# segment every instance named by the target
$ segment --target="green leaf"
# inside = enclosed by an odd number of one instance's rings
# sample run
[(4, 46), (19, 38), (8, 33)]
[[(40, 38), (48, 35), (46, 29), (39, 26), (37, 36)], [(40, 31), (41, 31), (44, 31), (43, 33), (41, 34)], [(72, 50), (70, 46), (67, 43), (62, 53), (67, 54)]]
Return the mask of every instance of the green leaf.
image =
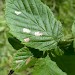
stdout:
[(26, 45), (26, 46), (38, 49), (42, 51), (44, 51), (54, 49), (57, 47), (57, 44), (60, 40), (62, 36), (62, 27), (61, 23), (57, 20), (55, 18), (53, 14), (49, 8), (49, 7), (44, 4), (39, 0), (7, 0), (6, 3), (6, 19), (9, 25), (8, 25), (10, 28), (11, 33)]
[[(36, 60), (31, 56), (33, 56), (32, 53), (28, 50), (29, 49), (25, 47), (16, 52), (14, 56), (12, 65), (12, 69), (16, 71), (21, 71), (26, 69), (33, 64), (34, 64), (34, 63), (33, 59)], [(33, 62), (31, 62), (32, 60)]]
[(63, 49), (62, 51), (58, 46), (54, 51), (53, 49), (51, 54), (55, 57), (58, 56), (62, 56), (64, 53)]
[(64, 72), (62, 72), (62, 70), (58, 68), (58, 67), (54, 61), (53, 61), (47, 56), (46, 58), (42, 58), (38, 60), (34, 68), (33, 73), (32, 75), (68, 75)]
[(75, 49), (75, 20), (72, 26), (72, 32), (74, 39), (73, 46)]
[(74, 50), (75, 48), (75, 40), (74, 38), (73, 45)]
[[(68, 74), (66, 75), (75, 75), (75, 54), (71, 54), (73, 55), (62, 55), (64, 56), (54, 58), (53, 60), (56, 61), (57, 65), (64, 71)], [(70, 50), (72, 50), (71, 48)]]
[(75, 37), (75, 20), (72, 26), (72, 31), (73, 37)]
[[(19, 40), (12, 36), (8, 38), (9, 43), (10, 43), (15, 50), (18, 50), (24, 47), (23, 43), (22, 45), (21, 42)], [(16, 44), (16, 45), (15, 46), (15, 44)]]

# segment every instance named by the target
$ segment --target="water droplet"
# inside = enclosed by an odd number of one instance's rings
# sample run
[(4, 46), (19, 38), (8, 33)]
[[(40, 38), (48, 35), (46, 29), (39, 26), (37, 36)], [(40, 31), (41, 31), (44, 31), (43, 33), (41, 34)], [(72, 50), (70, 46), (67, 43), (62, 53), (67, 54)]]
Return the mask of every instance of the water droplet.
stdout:
[(23, 32), (30, 33), (31, 31), (29, 29), (25, 28), (23, 28)]
[(29, 42), (31, 40), (29, 38), (25, 38), (24, 41), (25, 42)]
[(22, 13), (19, 11), (15, 11), (15, 13), (16, 15), (20, 15)]
[(19, 63), (23, 62), (23, 60), (22, 60), (18, 60), (14, 62)]
[(36, 31), (34, 35), (37, 36), (42, 36), (44, 34), (38, 31), (37, 33)]

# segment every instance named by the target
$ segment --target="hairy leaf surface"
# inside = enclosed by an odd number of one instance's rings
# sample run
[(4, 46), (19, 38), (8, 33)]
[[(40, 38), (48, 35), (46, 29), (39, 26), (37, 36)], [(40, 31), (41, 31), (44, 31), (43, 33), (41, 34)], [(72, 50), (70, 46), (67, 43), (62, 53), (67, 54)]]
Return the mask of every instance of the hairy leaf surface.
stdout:
[(62, 36), (62, 27), (61, 23), (57, 20), (55, 18), (53, 14), (49, 8), (49, 7), (44, 4), (39, 0), (7, 0), (6, 3), (6, 19), (9, 24), (8, 26), (10, 27), (11, 33), (21, 41), (27, 46), (38, 49), (42, 51), (44, 51), (54, 49), (57, 47), (57, 44)]

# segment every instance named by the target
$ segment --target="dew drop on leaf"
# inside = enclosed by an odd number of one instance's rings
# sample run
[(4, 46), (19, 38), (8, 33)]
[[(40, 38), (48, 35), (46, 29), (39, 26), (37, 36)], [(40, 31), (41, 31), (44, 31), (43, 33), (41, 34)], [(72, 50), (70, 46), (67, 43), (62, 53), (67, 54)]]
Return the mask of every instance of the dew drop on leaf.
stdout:
[(29, 42), (31, 40), (29, 38), (25, 38), (24, 41), (25, 42)]
[(15, 13), (16, 15), (20, 15), (22, 13), (19, 11), (15, 11)]
[(23, 60), (22, 60), (18, 60), (14, 62), (19, 63), (23, 62)]
[(23, 32), (30, 33), (31, 31), (29, 29), (25, 28), (23, 28)]
[(42, 36), (44, 34), (42, 33), (38, 31), (38, 32), (33, 33), (36, 35), (34, 36)]

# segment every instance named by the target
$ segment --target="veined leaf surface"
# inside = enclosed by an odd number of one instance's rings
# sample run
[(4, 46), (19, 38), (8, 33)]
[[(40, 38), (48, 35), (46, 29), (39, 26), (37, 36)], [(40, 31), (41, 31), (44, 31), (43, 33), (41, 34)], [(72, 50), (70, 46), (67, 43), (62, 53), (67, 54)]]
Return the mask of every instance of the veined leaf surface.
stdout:
[(10, 28), (11, 33), (17, 38), (21, 41), (27, 46), (44, 51), (54, 49), (57, 47), (57, 43), (58, 43), (62, 36), (62, 27), (61, 23), (57, 20), (55, 18), (53, 14), (49, 8), (49, 7), (44, 4), (39, 0), (6, 0), (6, 19), (9, 25), (8, 25)]
[[(32, 56), (33, 56), (32, 53), (28, 50), (28, 48), (25, 47), (16, 52), (13, 59), (13, 57), (12, 68), (13, 70), (15, 70), (15, 71), (21, 71), (27, 69), (29, 67), (29, 65), (31, 65), (32, 63), (31, 64), (29, 64), (32, 60), (33, 58)], [(34, 59), (35, 60), (35, 59)], [(34, 63), (34, 62), (33, 63)]]
[(46, 58), (42, 58), (38, 60), (34, 68), (33, 73), (32, 75), (68, 75), (60, 69), (56, 64), (57, 63), (53, 62), (48, 56)]

